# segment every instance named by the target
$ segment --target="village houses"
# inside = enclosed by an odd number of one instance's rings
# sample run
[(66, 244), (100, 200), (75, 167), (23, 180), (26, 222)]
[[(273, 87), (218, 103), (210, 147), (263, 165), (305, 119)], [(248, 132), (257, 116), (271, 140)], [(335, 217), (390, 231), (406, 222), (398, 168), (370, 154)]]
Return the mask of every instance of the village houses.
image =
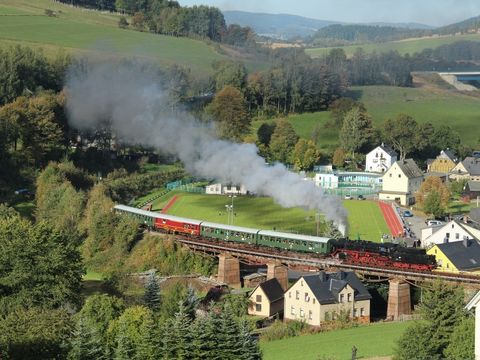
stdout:
[(450, 172), (450, 178), (453, 180), (460, 180), (465, 179), (471, 181), (480, 181), (480, 158), (471, 156), (472, 157), (467, 157), (462, 161), (457, 164)]
[(397, 160), (386, 172), (382, 178), (382, 189), (379, 194), (379, 200), (397, 201), (404, 206), (415, 204), (415, 195), (418, 191), (424, 179), (424, 175), (413, 159)]
[(465, 239), (461, 241), (451, 242), (436, 244), (427, 251), (427, 254), (435, 256), (437, 264), (437, 271), (443, 271), (457, 273), (463, 272), (476, 273), (480, 273), (480, 244), (475, 240)]
[(207, 194), (222, 195), (246, 195), (249, 193), (244, 185), (230, 185), (232, 184), (225, 185), (220, 183), (216, 183), (216, 184), (207, 185), (206, 188), (205, 193)]
[(480, 240), (480, 230), (473, 227), (460, 221), (452, 220), (446, 224), (434, 226), (422, 229), (421, 240), (422, 246), (426, 248), (435, 244), (440, 244), (461, 241), (465, 239), (473, 239)]
[(434, 159), (430, 161), (427, 161), (427, 172), (444, 174), (448, 174), (452, 169), (454, 169), (458, 162), (458, 158), (455, 154), (453, 150), (447, 149), (441, 151), (439, 155)]
[(397, 153), (389, 146), (383, 143), (371, 151), (366, 155), (366, 162), (365, 171), (370, 172), (385, 173), (397, 160)]
[(370, 322), (370, 304), (371, 296), (365, 287), (360, 281), (354, 272), (344, 272), (342, 271), (334, 273), (319, 272), (319, 274), (302, 276), (286, 291), (284, 302), (284, 321), (293, 320), (305, 321), (308, 325), (319, 326), (323, 323), (337, 319), (340, 314), (346, 314), (355, 321), (364, 322)]

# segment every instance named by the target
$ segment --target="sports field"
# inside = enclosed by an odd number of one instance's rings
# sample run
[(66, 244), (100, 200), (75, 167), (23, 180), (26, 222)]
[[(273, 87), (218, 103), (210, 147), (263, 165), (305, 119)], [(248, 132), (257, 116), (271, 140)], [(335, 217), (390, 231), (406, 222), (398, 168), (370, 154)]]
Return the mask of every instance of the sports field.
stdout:
[[(315, 212), (296, 208), (284, 208), (274, 203), (271, 198), (244, 196), (234, 197), (234, 225), (270, 230), (275, 229), (279, 231), (316, 235)], [(227, 224), (228, 215), (224, 206), (231, 204), (231, 199), (226, 196), (171, 192), (166, 196), (157, 200), (153, 205), (153, 210), (159, 210), (169, 204), (168, 214), (208, 221)], [(370, 201), (347, 200), (343, 202), (348, 211), (349, 231), (349, 236), (355, 239), (359, 238), (379, 242), (381, 234), (390, 232), (381, 213), (377, 203)], [(170, 200), (177, 195), (177, 200), (171, 204)]]
[(382, 323), (365, 326), (310, 335), (305, 335), (276, 341), (261, 343), (261, 347), (264, 360), (288, 360), (292, 359), (299, 360), (331, 359), (342, 360), (351, 359), (351, 350), (354, 345), (358, 349), (357, 354), (357, 359), (364, 359), (385, 356), (391, 356), (394, 350), (395, 344), (410, 323), (406, 322), (393, 322), (391, 323)]
[[(450, 44), (459, 41), (480, 41), (480, 34), (464, 34), (462, 35), (451, 35), (435, 37), (408, 39), (388, 42), (363, 44), (341, 47), (349, 57), (351, 55), (360, 47), (369, 53), (374, 52), (380, 53), (392, 51), (397, 51), (401, 54), (411, 54), (418, 53), (427, 48), (433, 49), (446, 44)], [(328, 48), (316, 48), (306, 49), (307, 54), (313, 57), (319, 57), (328, 54), (332, 47)]]

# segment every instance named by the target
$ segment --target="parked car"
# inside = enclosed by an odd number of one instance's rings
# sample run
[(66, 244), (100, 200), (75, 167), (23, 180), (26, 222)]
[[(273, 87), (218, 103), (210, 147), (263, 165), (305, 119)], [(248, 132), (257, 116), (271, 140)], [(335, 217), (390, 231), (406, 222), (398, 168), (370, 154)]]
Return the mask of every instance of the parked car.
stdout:
[(352, 200), (353, 199), (351, 195), (352, 194), (346, 194), (344, 198), (347, 200)]
[(360, 200), (365, 200), (366, 198), (361, 194), (359, 195), (358, 195), (357, 199)]
[(403, 212), (403, 216), (406, 217), (413, 217), (413, 213), (411, 211), (407, 210)]
[(438, 220), (427, 220), (427, 226), (432, 226), (443, 225), (443, 222)]

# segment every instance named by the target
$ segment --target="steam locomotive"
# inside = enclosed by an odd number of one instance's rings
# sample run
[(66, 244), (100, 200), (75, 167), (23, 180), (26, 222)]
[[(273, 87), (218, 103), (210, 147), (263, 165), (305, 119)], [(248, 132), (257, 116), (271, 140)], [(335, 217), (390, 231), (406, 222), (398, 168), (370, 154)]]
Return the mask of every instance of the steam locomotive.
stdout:
[(200, 237), (255, 246), (261, 246), (283, 250), (315, 254), (319, 256), (331, 256), (344, 262), (359, 265), (394, 268), (418, 271), (430, 271), (436, 267), (435, 256), (427, 255), (424, 249), (407, 248), (393, 243), (376, 243), (362, 240), (336, 239), (250, 228), (227, 225), (185, 218), (140, 209), (123, 205), (114, 206), (116, 213), (133, 218), (141, 225), (153, 229), (171, 233), (186, 235), (193, 237)]

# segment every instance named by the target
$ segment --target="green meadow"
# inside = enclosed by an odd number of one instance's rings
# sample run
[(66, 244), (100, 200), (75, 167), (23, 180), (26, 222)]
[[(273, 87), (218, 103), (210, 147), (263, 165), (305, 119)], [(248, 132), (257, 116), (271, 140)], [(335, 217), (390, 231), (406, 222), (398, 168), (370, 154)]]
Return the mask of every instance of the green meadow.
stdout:
[[(47, 56), (54, 56), (60, 49), (73, 54), (86, 54), (104, 57), (131, 57), (144, 58), (156, 61), (165, 66), (176, 64), (181, 65), (191, 70), (192, 74), (202, 77), (211, 72), (211, 65), (213, 61), (228, 58), (216, 51), (213, 46), (203, 41), (182, 37), (167, 36), (118, 28), (119, 14), (96, 11), (73, 7), (50, 0), (0, 0), (0, 46), (19, 44), (37, 48), (42, 48)], [(260, 69), (266, 67), (262, 61), (247, 60), (245, 65), (250, 69)], [(49, 17), (44, 14), (46, 8), (56, 12), (57, 17)]]
[(310, 335), (306, 335), (285, 339), (268, 342), (260, 342), (264, 360), (309, 360), (324, 359), (347, 360), (352, 358), (352, 354), (351, 350), (354, 345), (357, 349), (357, 359), (364, 359), (391, 356), (394, 351), (395, 343), (410, 324), (407, 322), (393, 322), (373, 324), (347, 329), (332, 331)]
[[(234, 199), (234, 225), (267, 230), (273, 230), (312, 235), (316, 235), (315, 211), (306, 211), (300, 208), (283, 208), (274, 202), (271, 198), (247, 196), (239, 196)], [(231, 204), (231, 198), (225, 196), (187, 193), (174, 191), (153, 202), (153, 210), (159, 210), (165, 206), (173, 196), (178, 195), (177, 201), (168, 209), (168, 214), (195, 219), (219, 223), (227, 224), (228, 215), (225, 209), (225, 205)], [(349, 235), (352, 239), (360, 238), (377, 242), (380, 241), (381, 234), (390, 232), (377, 203), (370, 201), (348, 200), (342, 202), (348, 211)]]
[[(392, 51), (397, 51), (401, 54), (411, 54), (418, 53), (427, 48), (433, 49), (443, 45), (450, 44), (459, 41), (480, 41), (480, 34), (465, 34), (461, 35), (453, 35), (433, 37), (408, 39), (397, 41), (378, 43), (370, 43), (348, 46), (341, 47), (345, 52), (349, 56), (353, 55), (357, 48), (362, 47), (366, 52), (370, 53), (374, 52), (381, 53)], [(313, 57), (320, 57), (328, 54), (332, 47), (324, 48), (312, 48), (306, 49), (307, 54)]]
[[(400, 113), (405, 113), (414, 117), (419, 123), (430, 122), (436, 126), (443, 125), (449, 125), (460, 134), (463, 143), (467, 145), (475, 145), (479, 143), (480, 135), (480, 97), (459, 92), (454, 90), (450, 90), (419, 88), (408, 88), (388, 86), (359, 86), (350, 88), (349, 95), (364, 103), (368, 112), (372, 115), (375, 126), (380, 126), (388, 118), (394, 117)], [(286, 117), (300, 137), (312, 139), (316, 127), (318, 135), (317, 145), (320, 149), (332, 151), (338, 146), (338, 134), (340, 129), (334, 126), (328, 126), (330, 118), (330, 111), (291, 115)], [(257, 119), (253, 124), (253, 131), (256, 131), (263, 121)], [(281, 118), (270, 120), (275, 121)]]

